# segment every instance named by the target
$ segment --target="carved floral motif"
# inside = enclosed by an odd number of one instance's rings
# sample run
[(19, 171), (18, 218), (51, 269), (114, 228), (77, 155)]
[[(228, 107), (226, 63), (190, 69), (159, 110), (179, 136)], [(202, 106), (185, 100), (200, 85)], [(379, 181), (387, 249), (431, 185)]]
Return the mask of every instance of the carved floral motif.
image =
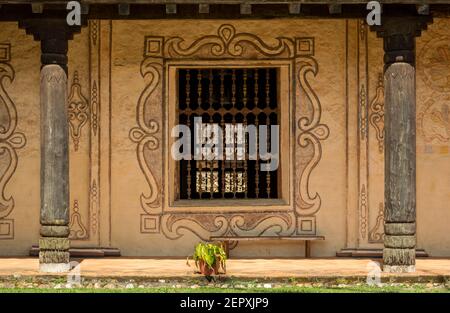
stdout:
[(81, 92), (81, 86), (79, 82), (78, 76), (78, 72), (75, 71), (72, 85), (70, 89), (70, 93), (68, 101), (68, 116), (69, 120), (70, 132), (74, 145), (74, 150), (77, 151), (79, 147), (80, 138), (82, 129), (88, 120), (89, 108), (88, 102)]

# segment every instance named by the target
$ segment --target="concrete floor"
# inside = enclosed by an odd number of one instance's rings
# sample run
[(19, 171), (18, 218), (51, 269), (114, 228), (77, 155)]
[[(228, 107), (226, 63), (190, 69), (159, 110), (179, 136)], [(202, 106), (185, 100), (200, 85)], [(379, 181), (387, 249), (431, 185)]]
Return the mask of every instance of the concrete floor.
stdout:
[[(319, 278), (335, 278), (344, 277), (362, 278), (366, 277), (370, 271), (375, 269), (369, 265), (372, 259), (323, 258), (321, 259), (231, 259), (227, 261), (227, 276), (243, 278), (273, 278), (277, 279), (288, 278), (302, 278), (306, 279)], [(127, 278), (135, 277), (144, 278), (185, 278), (198, 277), (198, 274), (194, 274), (194, 263), (190, 261), (191, 267), (187, 266), (185, 259), (130, 258), (115, 258), (81, 259), (81, 273), (82, 277)], [(433, 277), (450, 281), (450, 258), (426, 258), (417, 260), (416, 272), (401, 274), (383, 273), (382, 277), (393, 277), (419, 280)], [(38, 258), (0, 258), (0, 276), (4, 277), (13, 275), (30, 276), (40, 276), (44, 274), (38, 272)]]

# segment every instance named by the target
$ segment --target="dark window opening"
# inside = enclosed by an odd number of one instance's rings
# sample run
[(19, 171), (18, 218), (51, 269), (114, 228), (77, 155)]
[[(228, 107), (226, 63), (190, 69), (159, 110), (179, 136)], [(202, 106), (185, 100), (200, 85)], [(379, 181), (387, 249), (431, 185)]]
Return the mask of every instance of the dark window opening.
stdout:
[[(278, 170), (270, 171), (261, 171), (261, 165), (268, 162), (260, 159), (259, 154), (256, 160), (249, 160), (249, 136), (247, 132), (240, 140), (237, 135), (242, 128), (252, 124), (258, 129), (258, 125), (279, 125), (278, 69), (274, 68), (244, 68), (206, 69), (178, 69), (178, 123), (187, 126), (191, 129), (191, 150), (192, 160), (179, 160), (179, 178), (180, 190), (179, 199), (237, 199), (278, 198)], [(200, 116), (203, 126), (200, 132), (208, 136), (207, 126), (217, 124), (223, 132), (222, 140), (223, 146), (223, 152), (233, 156), (232, 160), (227, 159), (199, 160), (194, 160), (194, 120)], [(225, 141), (233, 143), (232, 148), (227, 150), (225, 145)], [(268, 151), (271, 152), (270, 136), (267, 140)]]

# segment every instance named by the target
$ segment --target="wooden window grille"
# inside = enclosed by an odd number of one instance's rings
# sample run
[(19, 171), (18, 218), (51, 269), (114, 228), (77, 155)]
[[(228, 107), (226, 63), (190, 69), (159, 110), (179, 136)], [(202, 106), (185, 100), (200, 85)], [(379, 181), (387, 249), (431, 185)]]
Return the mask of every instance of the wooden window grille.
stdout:
[[(259, 153), (256, 160), (249, 160), (249, 134), (245, 134), (245, 140), (237, 136), (238, 125), (245, 127), (249, 125), (279, 125), (278, 69), (274, 68), (228, 68), (224, 69), (208, 68), (199, 69), (178, 69), (178, 123), (187, 126), (191, 129), (191, 160), (179, 160), (179, 199), (239, 199), (278, 198), (278, 170), (272, 171), (261, 171), (261, 165), (267, 161), (260, 160)], [(218, 124), (223, 131), (223, 152), (233, 156), (232, 160), (205, 159), (199, 160), (194, 159), (194, 117), (201, 117), (203, 127), (200, 131), (208, 135), (208, 125)], [(232, 148), (226, 149), (225, 142), (233, 143)], [(271, 151), (270, 138), (267, 138), (268, 151)], [(256, 145), (259, 152), (258, 141)]]

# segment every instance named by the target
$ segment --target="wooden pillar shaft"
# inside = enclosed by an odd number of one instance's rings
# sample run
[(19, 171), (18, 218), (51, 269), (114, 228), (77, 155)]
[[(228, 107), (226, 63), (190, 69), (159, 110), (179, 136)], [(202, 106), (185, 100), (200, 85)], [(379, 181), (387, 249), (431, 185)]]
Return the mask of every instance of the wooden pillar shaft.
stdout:
[(429, 18), (413, 17), (385, 17), (382, 26), (375, 28), (384, 41), (384, 54), (385, 110), (384, 118), (385, 128), (385, 201), (384, 224), (385, 234), (383, 256), (384, 265), (383, 270), (389, 272), (408, 272), (415, 271), (416, 225), (416, 96), (415, 73), (415, 39), (426, 26)]
[(42, 65), (40, 79), (40, 95), (41, 117), (40, 121), (41, 145), (41, 182), (40, 187), (41, 197), (40, 220), (41, 227), (40, 232), (39, 249), (40, 270), (44, 272), (62, 272), (70, 270), (69, 239), (69, 145), (69, 130), (67, 110), (67, 58), (68, 42), (72, 37), (73, 33), (79, 31), (79, 27), (70, 28), (62, 17), (58, 19), (36, 19), (21, 21), (20, 26), (26, 28), (27, 32), (33, 34), (34, 38), (41, 41), (41, 61)]
[(385, 71), (385, 151), (385, 231), (383, 258), (386, 271), (414, 271), (415, 259), (415, 248), (416, 240), (415, 236), (416, 206), (416, 162), (415, 101), (415, 70), (412, 65), (404, 62), (390, 64)]
[(69, 269), (69, 241), (68, 237), (69, 231), (68, 227), (69, 221), (69, 180), (68, 145), (67, 100), (67, 77), (63, 68), (58, 64), (43, 65), (41, 72), (40, 96), (41, 108), (41, 200), (40, 221), (41, 225), (40, 254), (40, 263), (42, 271), (65, 271)]

